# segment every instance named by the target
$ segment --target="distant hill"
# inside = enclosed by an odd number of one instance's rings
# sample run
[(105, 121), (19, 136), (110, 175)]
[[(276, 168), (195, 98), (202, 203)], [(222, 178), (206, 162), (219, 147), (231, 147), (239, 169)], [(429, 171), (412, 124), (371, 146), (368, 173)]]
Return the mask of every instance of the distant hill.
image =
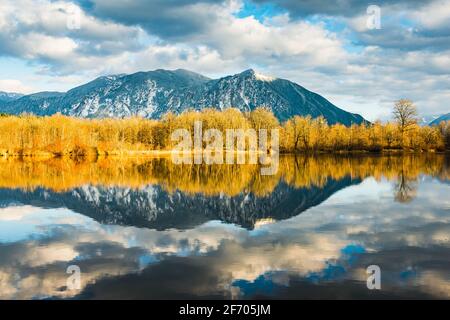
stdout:
[(445, 114), (430, 122), (429, 124), (430, 126), (437, 125), (441, 122), (444, 121), (450, 121), (450, 113), (446, 113), (448, 114)]
[(244, 112), (252, 110), (260, 106), (265, 106), (271, 109), (278, 119), (283, 121), (295, 115), (318, 117), (323, 116), (329, 124), (340, 123), (348, 125), (355, 123), (359, 124), (365, 121), (360, 115), (347, 112), (337, 107), (323, 97), (291, 81), (262, 75), (251, 69), (235, 75), (228, 76), (218, 79), (211, 79), (193, 72), (180, 69), (172, 71), (162, 69), (148, 72), (140, 72), (128, 75), (117, 75), (100, 77), (86, 84), (72, 89), (65, 93), (51, 92), (41, 93), (25, 96), (0, 104), (0, 112), (19, 114), (25, 112), (41, 115), (50, 115), (58, 112), (66, 115), (89, 118), (118, 117), (126, 117), (136, 115), (156, 119), (168, 112), (180, 113), (188, 109), (200, 110), (209, 107), (221, 109), (232, 107), (237, 108)]
[(0, 91), (0, 103), (3, 102), (9, 102), (17, 99), (23, 96), (23, 94), (17, 93), (13, 93)]

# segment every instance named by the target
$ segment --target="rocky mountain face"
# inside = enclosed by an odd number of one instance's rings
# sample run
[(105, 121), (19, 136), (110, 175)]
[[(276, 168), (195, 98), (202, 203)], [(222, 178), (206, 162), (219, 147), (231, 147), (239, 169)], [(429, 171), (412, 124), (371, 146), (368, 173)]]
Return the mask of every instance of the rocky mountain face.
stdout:
[(188, 109), (200, 110), (209, 107), (221, 109), (232, 107), (237, 108), (244, 112), (263, 106), (270, 108), (281, 122), (295, 115), (316, 117), (323, 116), (330, 124), (339, 123), (350, 125), (354, 123), (361, 123), (365, 121), (360, 115), (347, 112), (337, 107), (321, 96), (308, 90), (301, 86), (288, 80), (268, 77), (260, 74), (251, 69), (238, 74), (218, 79), (211, 79), (196, 73), (180, 69), (175, 71), (159, 70), (147, 72), (140, 72), (128, 75), (119, 75), (100, 77), (84, 85), (75, 88), (65, 93), (53, 92), (46, 92), (34, 94), (0, 104), (0, 112), (15, 114), (26, 112), (42, 115), (50, 115), (58, 112), (66, 115), (89, 118), (118, 117), (139, 116), (156, 119), (168, 112), (180, 113)]
[(450, 113), (448, 113), (443, 115), (442, 115), (436, 119), (430, 122), (429, 124), (430, 126), (437, 125), (441, 122), (444, 121), (450, 121)]

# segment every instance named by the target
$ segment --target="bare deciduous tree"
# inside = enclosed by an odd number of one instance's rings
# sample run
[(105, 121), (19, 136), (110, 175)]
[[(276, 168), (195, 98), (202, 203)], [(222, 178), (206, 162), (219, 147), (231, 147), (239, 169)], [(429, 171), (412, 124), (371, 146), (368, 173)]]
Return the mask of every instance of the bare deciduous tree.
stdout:
[(394, 117), (398, 124), (403, 144), (403, 141), (405, 132), (406, 132), (417, 123), (417, 111), (415, 106), (411, 100), (405, 99), (401, 99), (395, 102), (393, 113)]

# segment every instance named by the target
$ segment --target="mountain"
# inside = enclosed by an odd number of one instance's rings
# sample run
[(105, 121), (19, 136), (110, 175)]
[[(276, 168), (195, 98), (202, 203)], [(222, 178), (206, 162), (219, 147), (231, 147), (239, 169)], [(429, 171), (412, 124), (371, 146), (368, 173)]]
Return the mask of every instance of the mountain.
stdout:
[(0, 91), (0, 103), (3, 103), (12, 101), (17, 99), (23, 96), (23, 94), (17, 93), (13, 93)]
[(48, 189), (38, 188), (31, 191), (18, 189), (0, 189), (0, 208), (20, 204), (25, 204), (39, 207), (52, 208), (65, 207), (73, 211), (90, 217), (103, 224), (133, 226), (143, 228), (151, 228), (162, 230), (171, 228), (188, 229), (212, 220), (218, 220), (228, 223), (233, 223), (252, 230), (258, 221), (263, 219), (274, 220), (283, 220), (300, 214), (304, 211), (323, 202), (336, 192), (349, 186), (359, 184), (362, 179), (347, 176), (337, 180), (329, 178), (321, 187), (295, 188), (281, 181), (268, 196), (259, 197), (249, 191), (233, 196), (222, 195), (208, 196), (201, 194), (190, 195), (180, 191), (168, 192), (158, 185), (150, 185), (138, 189), (113, 186), (100, 186), (88, 185), (60, 193)]
[(49, 115), (59, 112), (66, 115), (89, 118), (141, 116), (156, 119), (168, 112), (180, 113), (187, 109), (194, 109), (199, 110), (210, 107), (221, 109), (234, 106), (244, 112), (252, 110), (260, 106), (265, 106), (271, 109), (278, 118), (283, 121), (295, 115), (318, 117), (323, 115), (330, 124), (339, 123), (350, 125), (354, 123), (361, 123), (365, 121), (360, 115), (347, 112), (337, 107), (321, 96), (308, 90), (301, 86), (288, 80), (268, 77), (260, 74), (251, 69), (238, 74), (217, 79), (211, 79), (196, 73), (180, 69), (172, 71), (158, 69), (154, 71), (146, 72), (140, 72), (128, 75), (116, 75), (100, 77), (86, 84), (72, 89), (65, 93), (50, 93), (25, 96), (7, 103), (0, 107), (0, 112), (15, 114), (29, 112), (39, 115)]
[(438, 118), (440, 116), (429, 114), (424, 115), (422, 114), (418, 119), (418, 124), (421, 126), (428, 126), (430, 123), (431, 122)]
[(436, 119), (430, 122), (429, 124), (430, 126), (437, 125), (441, 122), (444, 121), (450, 121), (450, 113), (448, 113), (443, 115), (442, 115)]

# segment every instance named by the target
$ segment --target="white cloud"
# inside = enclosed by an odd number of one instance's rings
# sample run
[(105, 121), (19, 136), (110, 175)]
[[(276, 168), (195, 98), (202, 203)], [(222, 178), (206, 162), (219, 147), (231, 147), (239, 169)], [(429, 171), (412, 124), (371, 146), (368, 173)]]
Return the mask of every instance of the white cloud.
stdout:
[[(399, 279), (399, 274), (405, 263), (417, 265), (436, 259), (435, 267), (428, 265), (419, 275), (420, 279), (429, 280), (432, 285), (422, 282), (415, 286), (416, 292), (428, 292), (436, 297), (449, 297), (449, 284), (447, 280), (440, 286), (433, 285), (442, 280), (439, 267), (447, 260), (436, 250), (428, 251), (427, 256), (408, 254), (408, 250), (442, 246), (442, 250), (448, 247), (450, 218), (442, 207), (442, 201), (448, 193), (450, 187), (430, 180), (422, 182), (417, 194), (417, 199), (406, 206), (395, 202), (392, 187), (394, 181), (368, 179), (360, 184), (336, 193), (318, 207), (314, 207), (291, 219), (264, 225), (258, 229), (250, 231), (242, 228), (213, 221), (183, 231), (172, 229), (161, 231), (152, 229), (106, 225), (102, 225), (85, 216), (63, 209), (39, 209), (33, 214), (26, 214), (30, 207), (4, 209), (3, 213), (14, 218), (17, 227), (33, 223), (35, 227), (30, 236), (18, 241), (5, 244), (4, 250), (0, 251), (0, 298), (25, 299), (52, 296), (66, 297), (79, 293), (75, 291), (61, 291), (67, 278), (65, 271), (69, 264), (76, 263), (82, 267), (83, 286), (100, 281), (107, 275), (111, 277), (140, 272), (149, 263), (159, 263), (176, 256), (185, 258), (177, 262), (192, 261), (214, 275), (214, 280), (205, 287), (203, 294), (222, 288), (232, 290), (233, 283), (237, 280), (252, 282), (262, 276), (279, 271), (299, 277), (307, 277), (312, 274), (320, 275), (329, 265), (343, 265), (348, 257), (344, 249), (350, 246), (357, 246), (365, 250), (365, 256), (374, 254), (381, 264), (390, 257), (390, 251), (406, 252), (397, 261), (388, 263), (394, 270), (385, 269), (390, 284)], [(355, 266), (348, 265), (348, 277), (365, 283), (366, 277), (359, 273), (358, 260)], [(150, 258), (148, 263), (138, 261), (144, 256)], [(188, 293), (199, 288), (184, 288)]]
[(23, 84), (22, 81), (14, 79), (0, 79), (0, 91), (8, 92), (21, 93), (26, 94), (31, 93), (34, 91), (33, 87)]
[(416, 20), (423, 26), (430, 29), (444, 27), (449, 27), (450, 23), (450, 0), (439, 0), (430, 3), (416, 11), (414, 11), (409, 15), (412, 19)]
[(36, 208), (31, 206), (12, 206), (14, 207), (0, 208), (0, 222), (9, 221), (18, 221), (22, 220), (28, 216), (33, 214), (36, 212)]
[(40, 58), (56, 60), (73, 58), (74, 53), (78, 46), (74, 40), (68, 37), (54, 37), (36, 33), (31, 33), (23, 35), (19, 35), (15, 43), (16, 49), (22, 51), (25, 59), (38, 59)]
[[(80, 30), (70, 30), (66, 27), (68, 14), (75, 4), (63, 1), (10, 0), (0, 3), (0, 53), (21, 58), (35, 66), (35, 87), (54, 90), (53, 84), (68, 89), (101, 75), (115, 73), (127, 73), (163, 68), (170, 69), (185, 68), (213, 77), (220, 77), (252, 67), (265, 73), (295, 81), (309, 89), (323, 95), (341, 108), (360, 113), (370, 120), (389, 117), (393, 100), (405, 97), (416, 100), (420, 112), (428, 114), (448, 113), (448, 107), (442, 103), (450, 95), (450, 80), (446, 71), (450, 66), (448, 45), (445, 37), (431, 37), (401, 25), (400, 21), (410, 19), (425, 31), (444, 32), (449, 16), (447, 1), (435, 1), (426, 6), (409, 6), (404, 3), (382, 6), (382, 30), (367, 31), (365, 12), (345, 18), (328, 16), (328, 21), (345, 25), (344, 29), (335, 31), (319, 20), (294, 19), (285, 13), (265, 18), (251, 16), (241, 17), (237, 15), (243, 7), (243, 1), (232, 0), (219, 3), (206, 0), (198, 3), (177, 2), (178, 6), (165, 2), (155, 3), (133, 0), (126, 7), (122, 2), (96, 1), (94, 8), (80, 12)], [(160, 14), (144, 11), (147, 7), (161, 10)], [(359, 50), (349, 50), (355, 40)], [(64, 79), (64, 85), (59, 85), (60, 79)], [(31, 83), (21, 78), (22, 83)]]
[[(142, 31), (137, 27), (129, 27), (105, 21), (101, 21), (86, 15), (76, 4), (60, 1), (38, 0), (40, 1), (25, 0), (11, 1), (1, 1), (0, 8), (0, 54), (21, 58), (27, 61), (44, 65), (44, 70), (48, 70), (54, 73), (85, 71), (95, 65), (103, 58), (114, 58), (121, 55), (125, 52), (135, 50), (140, 47), (140, 42)], [(79, 29), (71, 27), (69, 22), (73, 17), (73, 7), (80, 11), (79, 20)]]

